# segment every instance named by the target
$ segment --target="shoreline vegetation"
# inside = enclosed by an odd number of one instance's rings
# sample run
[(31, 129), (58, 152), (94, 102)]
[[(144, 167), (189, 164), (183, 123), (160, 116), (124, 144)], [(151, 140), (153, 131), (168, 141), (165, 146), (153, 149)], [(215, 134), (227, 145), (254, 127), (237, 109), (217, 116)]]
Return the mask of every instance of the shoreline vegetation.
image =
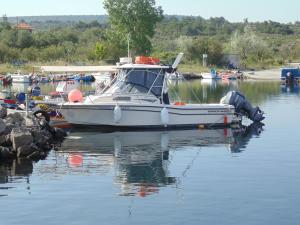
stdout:
[[(41, 74), (40, 67), (45, 65), (52, 66), (76, 66), (76, 64), (67, 64), (66, 62), (58, 61), (60, 62), (36, 63), (28, 63), (21, 65), (15, 65), (7, 63), (4, 64), (0, 64), (0, 74), (14, 73), (15, 72), (20, 71), (24, 73), (31, 73), (34, 71)], [(202, 65), (195, 63), (183, 63), (178, 66), (179, 73), (180, 72), (186, 74), (200, 74), (203, 72), (208, 72), (210, 71), (210, 67), (203, 67)], [(283, 66), (271, 66), (263, 69), (259, 68), (253, 69), (256, 71), (263, 71), (278, 70)], [(104, 66), (109, 64), (103, 63), (91, 63), (85, 65), (94, 66)], [(222, 67), (213, 67), (218, 71), (226, 70), (226, 68)]]
[[(108, 17), (100, 15), (101, 20), (87, 21), (78, 21), (73, 17), (74, 21), (68, 21), (65, 16), (63, 20), (44, 20), (40, 17), (36, 17), (32, 20), (26, 21), (21, 19), (20, 23), (29, 23), (33, 26), (32, 30), (21, 30), (16, 27), (15, 21), (5, 16), (0, 21), (0, 74), (19, 71), (29, 73), (33, 71), (33, 67), (37, 68), (42, 65), (113, 65), (123, 56), (127, 56), (127, 40), (132, 44), (131, 54), (134, 56), (139, 55), (151, 55), (160, 58), (163, 63), (171, 64), (178, 52), (185, 52), (185, 57), (179, 68), (179, 72), (198, 74), (202, 72), (207, 72), (212, 68), (219, 70), (226, 70), (230, 63), (224, 59), (224, 55), (233, 55), (238, 58), (239, 70), (264, 70), (282, 67), (293, 61), (300, 61), (300, 22), (286, 24), (270, 21), (251, 23), (246, 18), (243, 22), (231, 23), (222, 17), (206, 19), (201, 17), (185, 16), (164, 16), (156, 24), (153, 36), (147, 46), (137, 46), (131, 43), (134, 37), (127, 36), (122, 38), (111, 35), (112, 29)], [(208, 54), (207, 67), (202, 66), (203, 54)], [(83, 20), (84, 16), (77, 17)]]
[[(275, 81), (280, 79), (280, 71), (281, 67), (276, 66), (278, 67), (271, 67), (267, 69), (261, 70), (247, 71), (243, 71), (244, 73), (244, 77), (247, 78), (254, 80), (260, 80), (265, 81), (270, 80)], [(45, 65), (41, 63), (39, 64), (28, 64), (20, 66), (14, 66), (10, 64), (0, 64), (0, 74), (14, 73), (15, 72), (20, 71), (24, 73), (31, 73), (34, 71), (33, 70), (39, 74), (42, 72), (39, 69), (40, 66)], [(180, 73), (188, 75), (193, 75), (194, 78), (198, 76), (200, 77), (201, 72), (209, 72), (209, 68), (207, 67), (203, 67), (202, 65), (192, 64), (191, 65), (187, 64), (182, 64), (184, 65), (180, 65), (178, 69)], [(47, 64), (48, 65), (65, 66), (66, 64), (62, 62), (54, 62)], [(221, 71), (225, 69), (224, 68), (217, 68), (217, 71)], [(92, 64), (95, 65), (99, 65), (97, 64)]]

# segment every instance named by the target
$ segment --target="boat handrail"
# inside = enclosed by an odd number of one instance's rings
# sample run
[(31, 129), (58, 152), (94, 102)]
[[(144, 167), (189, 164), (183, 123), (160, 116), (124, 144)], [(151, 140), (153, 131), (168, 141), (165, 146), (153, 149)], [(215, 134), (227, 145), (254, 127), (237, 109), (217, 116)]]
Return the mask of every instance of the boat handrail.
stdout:
[[(154, 81), (149, 89), (148, 94), (150, 93), (159, 76), (161, 76), (162, 72), (162, 70), (160, 70)], [(161, 94), (162, 96), (163, 89), (163, 85), (161, 86), (155, 86), (156, 87), (161, 87), (162, 89)], [(164, 85), (164, 80), (163, 83)], [(165, 80), (165, 77), (164, 78)]]
[[(125, 75), (123, 74), (122, 78), (120, 70), (123, 70), (124, 72), (124, 69), (120, 69), (117, 76), (111, 81), (111, 87), (109, 84), (108, 88), (104, 88), (98, 95), (113, 94), (116, 92), (107, 92), (111, 89), (112, 89), (117, 86), (121, 83), (125, 83), (126, 81), (126, 77), (133, 71), (137, 68), (132, 68), (130, 70), (126, 68), (128, 70)], [(138, 68), (141, 72), (144, 71), (157, 75), (150, 88), (144, 87), (147, 89), (148, 89), (147, 95), (152, 95), (154, 94), (150, 91), (154, 88), (162, 88), (162, 91), (163, 93), (164, 83), (163, 81), (163, 85), (159, 86), (160, 85), (155, 85), (158, 78), (158, 77), (163, 76), (163, 69), (160, 69), (158, 73), (155, 73), (147, 68), (143, 69)], [(130, 93), (130, 95), (134, 95), (132, 94)], [(146, 95), (144, 94), (143, 94), (141, 95)], [(155, 97), (157, 97), (156, 95)]]
[(135, 94), (137, 93), (130, 94), (132, 93), (125, 94), (127, 93), (113, 93), (112, 95), (113, 97), (122, 96), (126, 96), (141, 97), (146, 97), (144, 96), (149, 97), (153, 97), (157, 98), (156, 96), (152, 94), (153, 95), (151, 95), (147, 93), (142, 94), (144, 93)]

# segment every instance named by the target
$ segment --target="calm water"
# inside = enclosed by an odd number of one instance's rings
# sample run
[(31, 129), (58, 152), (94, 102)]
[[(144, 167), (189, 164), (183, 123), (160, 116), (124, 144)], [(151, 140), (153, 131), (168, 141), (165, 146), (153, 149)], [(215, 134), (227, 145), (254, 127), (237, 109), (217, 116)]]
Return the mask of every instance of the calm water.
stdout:
[[(195, 102), (215, 102), (230, 89), (241, 90), (254, 104), (258, 104), (266, 113), (265, 126), (251, 125), (250, 121), (244, 121), (249, 126), (239, 130), (226, 129), (210, 130), (124, 132), (106, 133), (84, 130), (73, 130), (58, 152), (52, 151), (45, 161), (34, 162), (22, 160), (0, 165), (0, 205), (1, 225), (20, 224), (32, 225), (69, 224), (160, 224), (164, 225), (201, 224), (247, 224), (297, 225), (300, 220), (300, 161), (299, 132), (300, 98), (297, 90), (283, 89), (278, 82), (209, 83), (200, 85), (200, 80), (192, 83), (175, 85), (169, 89), (173, 99)], [(50, 91), (53, 87), (43, 86), (44, 92)]]

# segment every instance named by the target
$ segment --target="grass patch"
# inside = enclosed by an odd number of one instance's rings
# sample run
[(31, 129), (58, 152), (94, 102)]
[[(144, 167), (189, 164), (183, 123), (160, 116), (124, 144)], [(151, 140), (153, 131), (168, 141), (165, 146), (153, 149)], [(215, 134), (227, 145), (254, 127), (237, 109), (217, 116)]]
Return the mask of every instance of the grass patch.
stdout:
[(28, 64), (17, 66), (10, 64), (0, 64), (0, 74), (4, 74), (17, 72), (19, 71), (23, 73), (32, 73), (33, 69), (33, 65)]
[(203, 67), (202, 65), (195, 63), (182, 63), (184, 64), (179, 64), (178, 69), (181, 73), (190, 73), (199, 74), (203, 72), (210, 72), (211, 68), (215, 68), (217, 71), (224, 70), (224, 68), (212, 66), (210, 67)]

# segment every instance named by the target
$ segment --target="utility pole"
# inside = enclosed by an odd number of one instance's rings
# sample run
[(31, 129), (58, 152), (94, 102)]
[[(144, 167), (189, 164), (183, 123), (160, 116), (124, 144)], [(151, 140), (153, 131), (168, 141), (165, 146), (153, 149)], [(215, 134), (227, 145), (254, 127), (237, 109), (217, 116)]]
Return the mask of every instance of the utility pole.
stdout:
[(207, 67), (207, 61), (208, 55), (207, 54), (203, 54), (203, 67)]
[(130, 33), (128, 33), (127, 38), (127, 44), (128, 50), (127, 48), (128, 52), (128, 58), (132, 57), (131, 56), (130, 51)]

